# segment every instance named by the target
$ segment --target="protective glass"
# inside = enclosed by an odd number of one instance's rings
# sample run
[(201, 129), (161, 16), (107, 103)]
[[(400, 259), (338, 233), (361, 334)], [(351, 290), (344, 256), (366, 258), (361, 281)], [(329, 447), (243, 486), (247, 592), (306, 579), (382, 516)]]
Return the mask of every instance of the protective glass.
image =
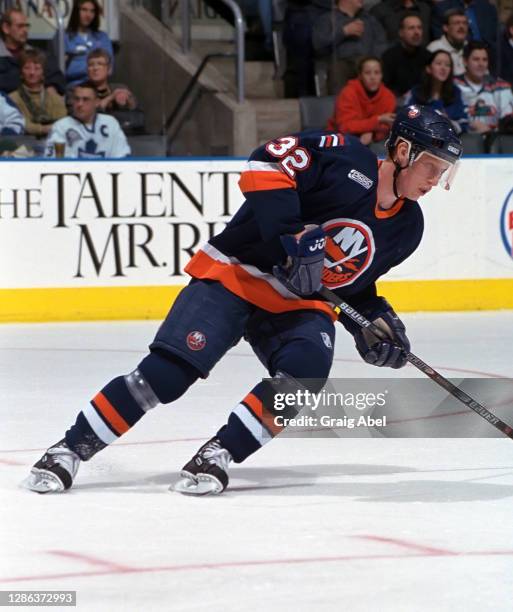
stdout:
[(415, 158), (413, 161), (418, 167), (418, 172), (428, 179), (438, 178), (438, 185), (446, 190), (450, 189), (454, 181), (460, 162), (451, 163), (433, 154), (426, 151), (421, 151)]

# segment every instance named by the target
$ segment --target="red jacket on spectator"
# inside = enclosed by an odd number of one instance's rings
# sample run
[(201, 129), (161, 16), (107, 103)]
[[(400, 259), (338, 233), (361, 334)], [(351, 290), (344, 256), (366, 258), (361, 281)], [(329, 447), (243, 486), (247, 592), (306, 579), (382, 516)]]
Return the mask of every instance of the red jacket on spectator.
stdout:
[(394, 113), (396, 106), (396, 99), (392, 91), (382, 84), (374, 95), (370, 97), (360, 80), (356, 78), (348, 81), (345, 87), (341, 90), (336, 99), (334, 116), (329, 119), (327, 129), (341, 131), (355, 135), (359, 135), (368, 132), (372, 132), (374, 141), (383, 140), (388, 134), (390, 128), (388, 124), (379, 122), (378, 116), (387, 113)]

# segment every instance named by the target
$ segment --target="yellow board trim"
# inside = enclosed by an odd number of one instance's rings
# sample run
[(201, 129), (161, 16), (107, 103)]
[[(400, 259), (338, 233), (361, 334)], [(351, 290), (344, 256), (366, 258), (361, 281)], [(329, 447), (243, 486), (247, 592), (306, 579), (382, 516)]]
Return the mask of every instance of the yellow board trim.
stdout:
[(7, 289), (0, 289), (0, 322), (39, 322), (148, 319), (160, 319), (165, 316), (183, 286), (139, 286), (137, 287), (105, 287), (59, 288)]
[[(183, 286), (148, 286), (141, 287), (36, 288), (24, 289), (0, 289), (0, 322), (38, 322), (116, 320), (163, 319)], [(513, 309), (513, 279), (477, 279), (470, 280), (388, 281), (378, 282), (378, 293), (385, 296), (397, 311), (451, 311)]]
[(499, 279), (445, 280), (397, 281), (389, 281), (377, 282), (378, 294), (385, 296), (395, 309), (402, 312), (421, 311), (456, 311), (513, 309), (513, 278)]

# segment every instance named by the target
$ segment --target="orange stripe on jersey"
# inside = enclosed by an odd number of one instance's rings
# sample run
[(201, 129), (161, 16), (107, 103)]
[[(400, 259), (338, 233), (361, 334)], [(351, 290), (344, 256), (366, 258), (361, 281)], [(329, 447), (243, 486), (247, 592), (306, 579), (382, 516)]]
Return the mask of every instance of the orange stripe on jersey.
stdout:
[(282, 172), (278, 171), (253, 171), (250, 170), (242, 172), (239, 182), (239, 187), (243, 193), (256, 191), (295, 188), (296, 188), (296, 181)]
[(105, 396), (100, 391), (92, 400), (95, 406), (101, 413), (118, 435), (122, 435), (128, 431), (130, 427)]
[(338, 318), (336, 314), (328, 304), (320, 300), (288, 299), (279, 294), (266, 280), (257, 278), (252, 275), (237, 264), (220, 262), (211, 257), (200, 249), (185, 267), (185, 272), (195, 278), (217, 280), (226, 288), (243, 299), (267, 311), (277, 313), (307, 309), (319, 310), (325, 313), (335, 322)]
[(251, 411), (258, 420), (274, 435), (276, 435), (281, 432), (284, 428), (275, 424), (273, 415), (266, 409), (261, 400), (251, 393), (249, 393), (242, 401)]
[(381, 209), (376, 201), (375, 210), (375, 216), (380, 219), (390, 218), (396, 215), (400, 211), (403, 206), (405, 202), (405, 198), (398, 198), (390, 209)]

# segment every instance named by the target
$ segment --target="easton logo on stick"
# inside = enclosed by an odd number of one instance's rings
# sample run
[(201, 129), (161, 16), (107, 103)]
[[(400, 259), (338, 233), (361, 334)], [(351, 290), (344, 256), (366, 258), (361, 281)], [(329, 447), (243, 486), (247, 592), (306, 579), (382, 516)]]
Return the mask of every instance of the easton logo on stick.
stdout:
[(375, 252), (375, 246), (372, 231), (365, 223), (352, 219), (340, 218), (328, 222), (323, 225), (327, 237), (325, 251), (325, 259), (322, 280), (325, 286), (332, 289), (351, 284), (368, 269), (373, 260)]

